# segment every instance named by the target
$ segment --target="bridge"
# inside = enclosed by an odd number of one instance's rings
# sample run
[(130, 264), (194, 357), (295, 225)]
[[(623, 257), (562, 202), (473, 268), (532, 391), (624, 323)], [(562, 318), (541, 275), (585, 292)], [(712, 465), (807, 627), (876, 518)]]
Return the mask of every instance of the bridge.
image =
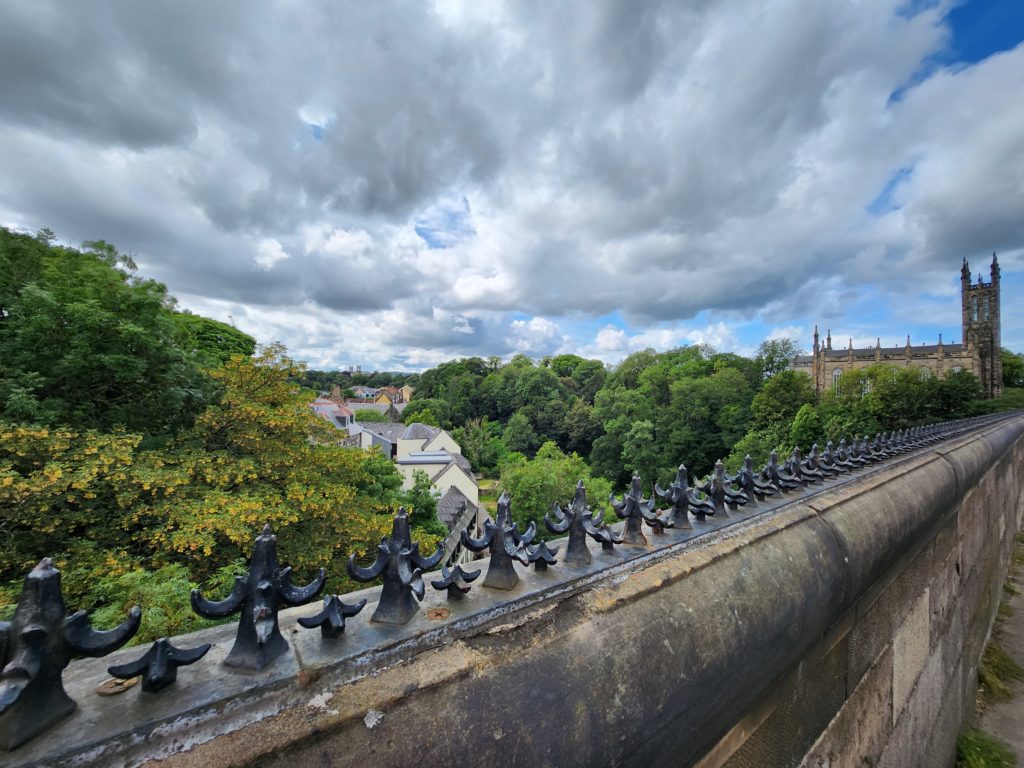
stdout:
[[(574, 563), (565, 563), (566, 539), (549, 568), (496, 563), (516, 576), (513, 588), (499, 591), (474, 581), (460, 600), (429, 589), (404, 625), (368, 620), (396, 594), (408, 601), (417, 573), (385, 573), (385, 585), (342, 596), (346, 605), (368, 604), (341, 629), (327, 620), (319, 603), (281, 610), (278, 619), (286, 650), (247, 669), (223, 664), (244, 634), (229, 624), (171, 640), (179, 649), (213, 644), (204, 658), (179, 669), (173, 684), (153, 671), (159, 694), (133, 688), (111, 698), (95, 695), (109, 667), (134, 662), (145, 649), (131, 648), (72, 662), (63, 673), (63, 685), (77, 708), (14, 747), (17, 710), (9, 678), (0, 694), (0, 736), (12, 750), (0, 754), (4, 766), (301, 766), (470, 765), (593, 766), (951, 766), (957, 732), (973, 705), (978, 662), (992, 627), (1013, 543), (1024, 516), (1024, 413), (920, 429), (790, 461), (752, 477), (728, 478), (688, 493), (685, 480), (664, 492), (671, 502), (664, 512), (636, 491), (619, 505), (628, 517), (622, 534), (590, 519), (591, 539), (576, 539)], [(547, 558), (518, 531), (504, 535), (506, 556), (542, 565)], [(17, 617), (0, 636), (0, 657), (8, 660), (24, 646)], [(580, 505), (553, 522), (561, 526), (588, 516)], [(618, 536), (638, 531), (646, 543), (617, 543)], [(317, 614), (322, 633), (296, 623)], [(297, 601), (308, 595), (287, 583), (284, 591)], [(80, 626), (68, 643), (87, 644)], [(412, 555), (394, 547), (395, 563)]]

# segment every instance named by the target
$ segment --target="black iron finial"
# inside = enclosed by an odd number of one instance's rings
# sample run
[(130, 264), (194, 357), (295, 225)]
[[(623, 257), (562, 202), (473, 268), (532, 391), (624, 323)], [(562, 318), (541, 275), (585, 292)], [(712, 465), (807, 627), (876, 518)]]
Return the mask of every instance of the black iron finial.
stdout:
[(757, 505), (758, 500), (764, 500), (766, 496), (774, 495), (776, 490), (771, 483), (762, 481), (754, 469), (752, 457), (747, 453), (736, 476), (726, 478), (731, 482), (738, 486), (746, 497), (747, 501), (752, 507)]
[(351, 604), (344, 603), (339, 595), (325, 595), (321, 611), (311, 617), (301, 617), (296, 620), (303, 627), (309, 629), (320, 627), (322, 639), (337, 639), (342, 635), (345, 629), (346, 618), (354, 617), (365, 607), (367, 600), (363, 599)]
[(604, 516), (603, 512), (594, 511), (589, 515), (584, 517), (583, 524), (584, 529), (589, 536), (600, 543), (603, 551), (613, 551), (616, 544), (621, 544), (623, 540), (622, 536), (603, 521)]
[(734, 511), (738, 506), (747, 504), (746, 493), (734, 490), (731, 486), (730, 478), (726, 476), (723, 462), (719, 459), (716, 463), (713, 472), (705, 482), (698, 487), (713, 503), (717, 515), (727, 518), (726, 505)]
[(438, 590), (447, 590), (447, 600), (462, 600), (471, 588), (469, 583), (479, 578), (481, 570), (465, 571), (461, 565), (456, 565), (451, 571), (446, 567), (442, 567), (442, 580), (432, 580), (431, 585)]
[(768, 461), (761, 471), (761, 476), (776, 489), (780, 492), (785, 493), (800, 487), (801, 483), (800, 478), (788, 470), (789, 461), (780, 466), (777, 452), (774, 448), (770, 453)]
[(383, 584), (377, 608), (372, 616), (371, 621), (394, 624), (406, 624), (417, 611), (417, 600), (422, 600), (425, 593), (422, 573), (435, 567), (443, 558), (443, 550), (440, 546), (431, 557), (422, 557), (419, 552), (419, 544), (412, 544), (407, 512), (404, 508), (400, 508), (394, 518), (391, 538), (384, 536), (379, 544), (375, 563), (367, 569), (356, 565), (354, 555), (350, 556), (347, 565), (348, 575), (360, 582), (369, 582), (383, 576)]
[(586, 542), (585, 519), (589, 518), (592, 522), (593, 512), (587, 507), (585, 485), (580, 479), (576, 485), (574, 498), (570, 507), (563, 509), (556, 503), (552, 511), (554, 517), (549, 513), (545, 518), (545, 524), (551, 532), (560, 534), (568, 532), (568, 543), (563, 562), (570, 565), (588, 565), (593, 561)]
[(532, 521), (524, 533), (520, 534), (511, 516), (511, 501), (507, 492), (503, 492), (498, 500), (495, 524), (485, 520), (484, 536), (480, 540), (470, 536), (466, 530), (462, 530), (462, 541), (464, 546), (476, 553), (490, 548), (490, 560), (483, 586), (498, 589), (509, 590), (515, 587), (520, 579), (513, 566), (513, 560), (517, 560), (526, 566), (529, 562), (525, 546), (533, 540), (537, 529)]
[(559, 550), (558, 546), (551, 547), (547, 543), (542, 541), (531, 548), (527, 547), (528, 562), (534, 565), (536, 571), (542, 571), (547, 570), (548, 566), (557, 564), (557, 560), (555, 556)]
[(127, 619), (117, 627), (108, 631), (92, 630), (84, 610), (67, 617), (61, 586), (60, 571), (45, 557), (25, 578), (21, 595), (12, 621), (0, 623), (0, 748), (11, 750), (40, 734), (71, 713), (76, 706), (63, 687), (62, 671), (75, 656), (102, 657), (124, 645), (139, 629), (142, 611), (137, 606), (132, 608)]
[(628, 545), (642, 546), (648, 543), (642, 529), (644, 507), (647, 505), (648, 501), (643, 499), (642, 495), (641, 478), (635, 473), (631, 479), (630, 489), (621, 501), (616, 500), (614, 493), (610, 495), (610, 503), (618, 517), (626, 521), (622, 533), (622, 542)]
[(128, 679), (142, 675), (141, 687), (144, 692), (158, 693), (177, 681), (177, 667), (192, 664), (200, 660), (213, 646), (208, 643), (189, 649), (181, 649), (174, 646), (168, 638), (162, 637), (153, 643), (144, 655), (132, 662), (108, 667), (108, 674), (120, 679)]
[(267, 524), (257, 539), (246, 575), (236, 577), (235, 584), (230, 595), (222, 601), (210, 601), (203, 597), (197, 588), (191, 592), (191, 603), (194, 611), (206, 619), (224, 618), (235, 613), (240, 614), (235, 643), (224, 661), (224, 665), (256, 671), (263, 668), (287, 651), (288, 644), (280, 632), (278, 624), (278, 612), (283, 607), (304, 605), (317, 597), (324, 587), (326, 579), (325, 569), (320, 568), (317, 578), (305, 587), (295, 587), (291, 581), (291, 567), (279, 568), (276, 553), (276, 537)]

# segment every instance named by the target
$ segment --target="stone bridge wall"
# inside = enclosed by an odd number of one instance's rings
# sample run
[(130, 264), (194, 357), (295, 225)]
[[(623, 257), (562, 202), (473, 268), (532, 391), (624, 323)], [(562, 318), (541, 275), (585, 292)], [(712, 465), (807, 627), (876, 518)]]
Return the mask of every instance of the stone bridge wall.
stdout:
[[(992, 624), (1011, 547), (1024, 512), (1024, 416), (1017, 414), (786, 501), (734, 515), (731, 526), (715, 521), (697, 535), (666, 534), (667, 546), (605, 556), (595, 549), (594, 567), (528, 574), (517, 589), (499, 599), (476, 587), (445, 622), (428, 619), (427, 609), (446, 607), (442, 594), (429, 595), (420, 614), (401, 631), (355, 619), (334, 647), (309, 630), (287, 630), (292, 652), (263, 673), (237, 673), (220, 666), (234, 628), (217, 628), (179, 642), (217, 641), (208, 662), (180, 670), (177, 690), (154, 696), (133, 691), (105, 700), (92, 694), (107, 665), (138, 655), (138, 649), (72, 664), (64, 678), (80, 709), (52, 732), (0, 758), (12, 765), (308, 766), (475, 765), (582, 766), (929, 766), (952, 765), (957, 728), (973, 704), (977, 663)], [(282, 614), (282, 627), (318, 609), (310, 606)]]

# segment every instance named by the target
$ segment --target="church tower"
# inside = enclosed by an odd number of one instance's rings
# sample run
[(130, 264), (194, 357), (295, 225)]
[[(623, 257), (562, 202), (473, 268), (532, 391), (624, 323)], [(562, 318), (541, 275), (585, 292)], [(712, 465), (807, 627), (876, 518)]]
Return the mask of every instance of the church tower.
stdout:
[(979, 273), (977, 284), (972, 284), (969, 265), (965, 256), (961, 272), (963, 347), (975, 360), (975, 373), (980, 380), (985, 398), (994, 398), (1002, 395), (1002, 373), (1000, 319), (1000, 270), (997, 258), (994, 253), (990, 271), (990, 281), (987, 285)]

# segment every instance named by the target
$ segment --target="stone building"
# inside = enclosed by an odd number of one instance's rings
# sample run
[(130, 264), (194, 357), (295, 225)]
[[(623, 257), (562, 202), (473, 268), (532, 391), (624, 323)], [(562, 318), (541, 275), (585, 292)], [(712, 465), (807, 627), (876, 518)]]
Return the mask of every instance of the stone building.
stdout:
[(960, 370), (969, 371), (980, 380), (985, 398), (999, 397), (1002, 393), (1002, 367), (1000, 353), (1000, 270), (997, 258), (993, 253), (989, 282), (985, 283), (979, 273), (977, 283), (972, 283), (968, 261), (964, 258), (961, 273), (962, 343), (944, 344), (940, 333), (938, 344), (912, 346), (909, 334), (905, 346), (882, 347), (879, 339), (873, 348), (854, 348), (851, 340), (847, 348), (833, 349), (830, 330), (823, 345), (815, 326), (812, 354), (794, 357), (791, 368), (810, 374), (819, 395), (831, 387), (836, 387), (844, 373), (878, 364), (900, 367), (918, 367), (922, 376), (942, 377)]

